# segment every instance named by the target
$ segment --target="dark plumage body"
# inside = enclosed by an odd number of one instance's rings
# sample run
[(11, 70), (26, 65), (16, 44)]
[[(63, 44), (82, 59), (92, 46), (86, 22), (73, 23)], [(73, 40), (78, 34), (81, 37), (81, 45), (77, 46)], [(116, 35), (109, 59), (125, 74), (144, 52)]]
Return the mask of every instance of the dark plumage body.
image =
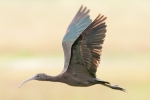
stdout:
[(122, 88), (117, 86), (117, 85), (112, 86), (109, 82), (104, 81), (97, 78), (96, 77), (96, 72), (98, 65), (99, 67), (101, 53), (102, 49), (102, 45), (105, 37), (106, 29), (105, 21), (106, 19), (107, 18), (102, 15), (98, 15), (98, 17), (92, 22), (89, 15), (88, 14), (90, 10), (89, 10), (85, 7), (81, 6), (81, 7), (77, 13), (73, 20), (69, 26), (65, 35), (62, 42), (64, 52), (65, 60), (64, 68), (62, 72), (59, 75), (55, 76), (50, 76), (42, 73), (38, 74), (31, 78), (23, 82), (19, 87), (26, 82), (30, 80), (49, 81), (56, 82), (60, 82), (65, 83), (72, 86), (79, 86), (83, 87), (90, 86), (95, 84), (99, 84), (118, 90), (124, 91), (126, 90)]

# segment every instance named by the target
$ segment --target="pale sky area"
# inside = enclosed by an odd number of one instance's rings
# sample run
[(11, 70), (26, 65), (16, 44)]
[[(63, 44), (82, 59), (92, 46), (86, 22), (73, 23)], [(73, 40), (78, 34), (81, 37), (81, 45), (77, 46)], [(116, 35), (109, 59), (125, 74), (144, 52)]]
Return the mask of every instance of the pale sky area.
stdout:
[(69, 24), (73, 18), (80, 6), (82, 5), (86, 6), (91, 10), (90, 14), (92, 21), (100, 13), (108, 17), (106, 21), (107, 27), (106, 39), (104, 43), (104, 51), (110, 52), (110, 51), (124, 51), (135, 52), (142, 51), (146, 52), (150, 50), (150, 39), (149, 41), (150, 33), (149, 29), (150, 25), (150, 19), (149, 21), (150, 15), (150, 1), (146, 0), (116, 0), (110, 1), (104, 0), (98, 1), (100, 0), (73, 0), (75, 1), (69, 0), (39, 0), (35, 2), (34, 0), (28, 1), (24, 0), (20, 1), (2, 0), (0, 2), (0, 53), (1, 55), (5, 54), (9, 54), (19, 52), (27, 52), (33, 54), (35, 53), (36, 55), (54, 52), (55, 53), (63, 53), (62, 51), (61, 42), (64, 35)]

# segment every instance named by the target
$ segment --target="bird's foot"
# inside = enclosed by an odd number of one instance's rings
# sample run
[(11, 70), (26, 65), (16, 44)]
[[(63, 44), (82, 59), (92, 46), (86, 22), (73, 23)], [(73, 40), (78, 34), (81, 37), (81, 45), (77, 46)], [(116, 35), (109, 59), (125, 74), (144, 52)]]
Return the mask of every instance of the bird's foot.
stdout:
[(120, 87), (117, 85), (110, 85), (110, 88), (123, 91), (123, 92), (127, 92), (125, 91), (127, 90)]

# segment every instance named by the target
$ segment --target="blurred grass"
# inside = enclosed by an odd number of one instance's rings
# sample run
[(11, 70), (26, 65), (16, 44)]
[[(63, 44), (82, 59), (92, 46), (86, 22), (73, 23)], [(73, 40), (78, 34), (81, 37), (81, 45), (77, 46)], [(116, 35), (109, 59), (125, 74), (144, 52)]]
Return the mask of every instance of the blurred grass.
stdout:
[[(102, 99), (111, 100), (112, 98), (116, 100), (141, 100), (141, 99), (145, 100), (149, 100), (150, 98), (149, 94), (150, 86), (150, 71), (149, 62), (144, 59), (141, 59), (140, 62), (137, 60), (137, 56), (146, 58), (150, 59), (150, 55), (138, 55), (134, 56), (131, 55), (127, 57), (123, 56), (119, 54), (116, 56), (111, 56), (111, 53), (110, 56), (102, 56), (102, 60), (99, 69), (98, 67), (97, 77), (104, 80), (109, 81), (110, 83), (119, 85), (127, 89), (127, 93), (110, 89), (106, 87), (99, 85), (97, 85), (89, 87), (72, 87), (62, 83), (45, 82), (37, 81), (32, 81), (25, 84), (20, 88), (18, 88), (18, 86), (21, 82), (30, 77), (38, 73), (45, 73), (51, 75), (55, 75), (59, 74), (62, 70), (63, 66), (63, 58), (53, 57), (48, 60), (54, 60), (48, 63), (51, 63), (51, 65), (46, 65), (45, 62), (44, 62), (36, 67), (35, 66), (34, 64), (29, 64), (31, 62), (26, 62), (27, 63), (27, 67), (26, 69), (24, 65), (19, 65), (23, 67), (21, 68), (17, 68), (13, 65), (13, 61), (18, 60), (17, 58), (11, 59), (9, 62), (7, 59), (6, 63), (7, 61), (13, 67), (6, 67), (1, 68), (0, 73), (1, 73), (0, 77), (1, 81), (0, 93), (1, 93), (0, 99), (10, 100), (15, 100), (22, 99), (20, 100), (34, 99), (38, 100), (45, 99), (52, 99), (59, 100), (63, 98), (63, 99), (68, 100), (89, 100), (93, 99), (95, 100)], [(22, 60), (24, 61), (31, 59), (37, 59), (37, 57), (29, 58)], [(43, 57), (46, 61), (47, 57)], [(20, 63), (19, 60), (18, 63)], [(62, 60), (57, 60), (60, 59)]]

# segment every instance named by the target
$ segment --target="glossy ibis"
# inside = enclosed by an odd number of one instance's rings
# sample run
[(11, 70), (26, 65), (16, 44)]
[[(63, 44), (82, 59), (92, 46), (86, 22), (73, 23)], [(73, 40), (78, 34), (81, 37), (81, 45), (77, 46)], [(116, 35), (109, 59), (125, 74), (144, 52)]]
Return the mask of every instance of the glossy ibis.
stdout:
[(83, 87), (99, 84), (109, 87), (109, 88), (118, 90), (125, 91), (126, 90), (122, 88), (117, 85), (111, 85), (109, 82), (96, 78), (96, 72), (100, 62), (100, 58), (102, 50), (102, 45), (104, 41), (106, 30), (106, 26), (104, 21), (106, 20), (106, 16), (105, 18), (104, 15), (99, 14), (96, 19), (92, 22), (89, 15), (87, 14), (91, 11), (85, 7), (81, 6), (79, 10), (70, 24), (62, 41), (62, 44), (64, 52), (64, 56), (65, 60), (64, 67), (63, 71), (58, 75), (57, 76), (53, 76), (47, 75), (43, 73), (37, 74), (31, 78), (28, 79), (19, 85), (19, 87), (26, 82), (33, 80), (45, 81), (60, 82), (65, 83), (72, 86), (79, 86)]

